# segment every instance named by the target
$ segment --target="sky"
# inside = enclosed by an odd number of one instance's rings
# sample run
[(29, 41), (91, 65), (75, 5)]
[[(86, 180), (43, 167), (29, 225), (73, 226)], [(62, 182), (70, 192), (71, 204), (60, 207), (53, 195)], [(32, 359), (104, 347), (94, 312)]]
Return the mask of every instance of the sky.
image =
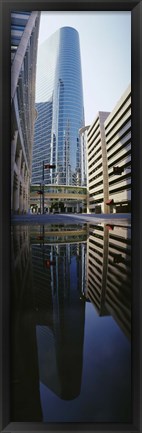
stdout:
[(39, 35), (39, 45), (58, 29), (64, 26), (69, 26), (73, 27), (79, 32), (81, 57), (83, 88), (84, 99), (85, 125), (91, 125), (97, 115), (98, 111), (106, 111), (111, 112), (126, 89), (131, 82), (131, 12), (100, 12), (94, 11), (88, 12), (81, 11), (79, 12), (41, 12)]

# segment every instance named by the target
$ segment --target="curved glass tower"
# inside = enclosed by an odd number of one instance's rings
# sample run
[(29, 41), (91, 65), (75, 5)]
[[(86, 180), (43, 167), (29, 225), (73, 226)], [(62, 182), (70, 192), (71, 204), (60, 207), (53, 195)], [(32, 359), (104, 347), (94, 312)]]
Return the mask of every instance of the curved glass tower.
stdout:
[(36, 183), (41, 182), (42, 176), (42, 161), (56, 165), (56, 169), (52, 170), (45, 170), (45, 182), (48, 183), (72, 185), (80, 184), (80, 144), (79, 129), (84, 126), (84, 119), (83, 96), (80, 50), (78, 33), (74, 28), (68, 27), (63, 27), (55, 32), (52, 36), (39, 47), (37, 66), (36, 97), (36, 107), (38, 114), (35, 127), (33, 154), (32, 183)]

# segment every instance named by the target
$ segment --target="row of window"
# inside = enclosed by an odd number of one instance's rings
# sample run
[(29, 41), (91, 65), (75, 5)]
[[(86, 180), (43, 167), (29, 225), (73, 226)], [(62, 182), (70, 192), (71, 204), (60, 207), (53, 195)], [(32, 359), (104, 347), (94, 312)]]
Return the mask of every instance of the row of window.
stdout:
[[(98, 160), (99, 162), (101, 158), (102, 161), (102, 153), (100, 148), (100, 156), (99, 154), (98, 158), (94, 159), (93, 156), (90, 158), (89, 162), (93, 160), (93, 163), (92, 161), (91, 165), (88, 166), (89, 174), (90, 175), (91, 175), (93, 171), (90, 171), (91, 167), (95, 167), (93, 166), (98, 164)], [(98, 155), (98, 152), (97, 153)]]
[[(101, 163), (96, 166), (98, 167), (94, 167), (94, 169), (89, 173), (89, 177), (91, 177), (92, 174), (99, 170), (102, 166), (102, 160)], [(91, 178), (90, 181), (92, 180)], [(101, 173), (100, 174), (101, 176)]]
[(106, 138), (107, 146), (108, 151), (110, 149), (109, 144), (111, 145), (111, 142), (115, 139), (119, 138), (120, 140), (124, 137), (126, 133), (128, 133), (131, 127), (131, 113), (128, 118), (125, 121), (125, 122), (120, 125), (117, 130), (114, 130), (114, 131), (110, 138)]
[[(101, 128), (97, 127), (97, 132), (94, 136), (94, 133), (92, 133), (91, 137), (88, 138), (88, 149), (90, 150), (90, 154), (91, 152), (94, 144), (96, 146), (98, 143), (100, 139), (100, 129)], [(99, 140), (98, 138), (99, 136)]]
[(95, 195), (99, 195), (104, 193), (104, 190), (102, 189), (98, 190), (96, 192), (94, 191), (93, 193), (89, 193), (89, 197), (94, 197)]
[(113, 116), (112, 115), (109, 121), (106, 120), (105, 126), (106, 134), (107, 136), (107, 129), (112, 122), (115, 118), (120, 112), (125, 105), (127, 101), (128, 101), (130, 97), (130, 92), (127, 97), (124, 101), (120, 106), (117, 111), (116, 110)]

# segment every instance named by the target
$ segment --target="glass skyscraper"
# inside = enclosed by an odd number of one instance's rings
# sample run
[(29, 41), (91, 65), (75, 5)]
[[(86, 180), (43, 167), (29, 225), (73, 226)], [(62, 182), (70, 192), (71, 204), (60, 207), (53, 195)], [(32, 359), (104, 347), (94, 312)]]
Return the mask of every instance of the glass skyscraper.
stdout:
[(32, 180), (33, 185), (42, 181), (42, 163), (44, 162), (57, 165), (55, 169), (45, 170), (45, 183), (57, 184), (77, 185), (80, 177), (80, 142), (79, 129), (84, 126), (84, 117), (83, 94), (80, 49), (78, 32), (74, 28), (68, 27), (63, 27), (58, 30), (39, 47), (37, 65), (36, 98), (37, 119), (35, 125), (33, 153)]

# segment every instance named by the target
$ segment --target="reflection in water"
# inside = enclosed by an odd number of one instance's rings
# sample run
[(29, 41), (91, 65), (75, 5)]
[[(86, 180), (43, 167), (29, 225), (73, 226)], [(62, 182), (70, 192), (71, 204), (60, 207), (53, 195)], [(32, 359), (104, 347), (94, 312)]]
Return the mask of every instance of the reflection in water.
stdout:
[(123, 227), (105, 225), (104, 227), (99, 225), (97, 226), (89, 227), (89, 235), (87, 243), (87, 296), (95, 306), (100, 316), (111, 315), (116, 321), (125, 334), (130, 338), (131, 334), (131, 289), (130, 291), (131, 283), (131, 229)]
[(52, 391), (63, 399), (68, 400), (75, 398), (80, 394), (82, 367), (82, 355), (83, 347), (85, 306), (81, 299), (81, 292), (84, 288), (84, 267), (82, 267), (86, 253), (85, 245), (81, 243), (72, 244), (66, 243), (62, 244), (58, 243), (56, 237), (50, 239), (51, 243), (42, 245), (32, 245), (33, 282), (34, 286), (35, 302), (35, 306), (37, 313), (36, 331), (37, 339), (40, 380), (43, 384), (49, 387)]
[(39, 374), (35, 328), (35, 322), (34, 301), (32, 277), (32, 266), (30, 250), (29, 235), (29, 228), (27, 227), (22, 228), (14, 227), (12, 231), (11, 253), (12, 263), (12, 333), (11, 337), (12, 347), (12, 363), (11, 374), (12, 378), (11, 399), (11, 413), (13, 421), (21, 421), (25, 420), (30, 421), (40, 421), (42, 417), (39, 388)]
[[(86, 224), (73, 226), (54, 225), (40, 226), (12, 226), (11, 256), (12, 256), (12, 393), (12, 421), (76, 422), (96, 422), (130, 422), (130, 378), (131, 374), (130, 361), (131, 312), (130, 291), (130, 268), (131, 251), (130, 229), (123, 227), (114, 227), (100, 225), (95, 226)], [(117, 379), (104, 378), (105, 392), (102, 388), (100, 375), (104, 377), (104, 367), (109, 372), (110, 365), (114, 365), (110, 373)], [(105, 342), (98, 343), (102, 329), (105, 336), (107, 330)], [(118, 349), (124, 364), (120, 368)], [(117, 338), (118, 350), (113, 342), (114, 334)], [(121, 382), (117, 376), (118, 372), (121, 376)], [(108, 338), (107, 349), (105, 343)], [(128, 373), (123, 374), (126, 368)], [(113, 401), (111, 396), (114, 392)]]

